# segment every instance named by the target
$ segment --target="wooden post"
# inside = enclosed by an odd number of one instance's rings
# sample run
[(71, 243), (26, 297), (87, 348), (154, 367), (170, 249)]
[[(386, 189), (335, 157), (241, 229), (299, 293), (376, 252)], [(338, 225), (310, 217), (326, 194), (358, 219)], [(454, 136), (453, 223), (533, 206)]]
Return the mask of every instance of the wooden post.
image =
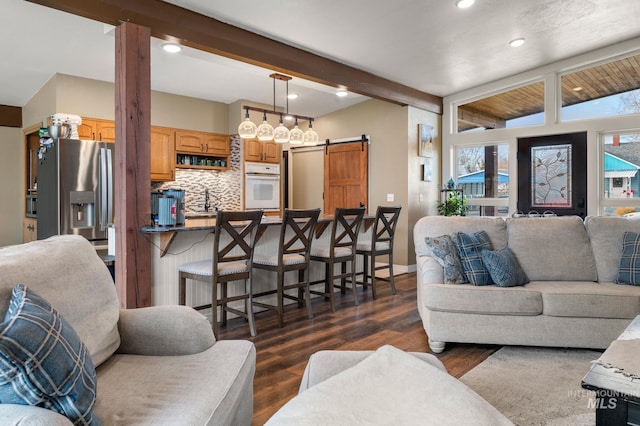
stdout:
[(114, 176), (115, 182), (116, 260), (115, 267), (117, 293), (122, 307), (127, 308), (151, 306), (151, 256), (149, 240), (139, 231), (140, 227), (148, 224), (150, 213), (150, 29), (124, 21), (116, 29), (115, 68), (115, 109), (116, 139)]

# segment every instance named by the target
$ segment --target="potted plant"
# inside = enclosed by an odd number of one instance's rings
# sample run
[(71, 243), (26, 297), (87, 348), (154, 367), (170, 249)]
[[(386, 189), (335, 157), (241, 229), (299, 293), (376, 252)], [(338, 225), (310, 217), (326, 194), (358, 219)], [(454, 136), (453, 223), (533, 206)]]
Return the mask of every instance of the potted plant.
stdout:
[(452, 216), (456, 215), (461, 216), (465, 216), (468, 207), (465, 199), (462, 192), (457, 191), (453, 190), (454, 191), (447, 191), (444, 201), (438, 204), (437, 209), (439, 214), (445, 216)]

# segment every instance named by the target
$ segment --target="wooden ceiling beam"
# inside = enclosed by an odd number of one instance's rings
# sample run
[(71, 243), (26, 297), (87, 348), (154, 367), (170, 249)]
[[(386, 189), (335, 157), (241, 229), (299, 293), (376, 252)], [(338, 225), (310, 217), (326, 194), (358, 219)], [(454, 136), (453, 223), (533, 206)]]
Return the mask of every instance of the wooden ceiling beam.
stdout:
[(470, 124), (474, 126), (483, 127), (487, 129), (506, 128), (506, 120), (502, 118), (484, 113), (464, 106), (458, 108), (458, 121), (461, 122)]
[(403, 105), (409, 105), (442, 115), (443, 104), (442, 98), (375, 75), (370, 73), (228, 24), (215, 19), (163, 1), (155, 0), (26, 0), (31, 2), (94, 20), (114, 25), (124, 22), (129, 22), (150, 28), (152, 36), (176, 42), (187, 46), (326, 85), (342, 88), (366, 96)]

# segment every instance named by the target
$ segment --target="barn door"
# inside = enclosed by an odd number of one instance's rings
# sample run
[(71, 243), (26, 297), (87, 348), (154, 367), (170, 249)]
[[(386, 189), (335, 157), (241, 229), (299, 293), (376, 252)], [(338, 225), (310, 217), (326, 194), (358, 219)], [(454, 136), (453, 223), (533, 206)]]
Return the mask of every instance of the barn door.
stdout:
[(332, 215), (337, 207), (348, 208), (363, 206), (368, 210), (368, 142), (355, 142), (341, 144), (329, 145), (325, 148), (324, 165), (324, 213)]

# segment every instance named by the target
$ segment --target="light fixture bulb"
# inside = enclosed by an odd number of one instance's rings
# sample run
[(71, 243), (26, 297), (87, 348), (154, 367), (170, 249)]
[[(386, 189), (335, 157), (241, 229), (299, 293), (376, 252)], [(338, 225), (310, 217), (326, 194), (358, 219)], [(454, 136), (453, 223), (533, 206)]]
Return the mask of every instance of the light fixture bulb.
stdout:
[(170, 53), (176, 53), (181, 51), (182, 47), (179, 45), (175, 43), (165, 43), (161, 45), (162, 49)]
[(246, 109), (245, 121), (241, 122), (238, 128), (238, 134), (241, 138), (246, 139), (255, 138), (257, 134), (258, 130), (257, 126), (250, 120), (249, 114), (249, 110)]
[(289, 137), (290, 133), (289, 129), (283, 125), (283, 117), (281, 113), (280, 117), (280, 121), (279, 124), (274, 130), (273, 136), (273, 140), (278, 143), (285, 143), (289, 141)]
[(274, 128), (267, 121), (266, 112), (265, 110), (263, 117), (263, 122), (257, 129), (257, 138), (261, 141), (266, 141), (273, 140), (274, 134)]
[(512, 47), (517, 47), (521, 46), (525, 43), (525, 39), (523, 38), (517, 38), (510, 41), (509, 44)]
[(288, 114), (284, 116), (284, 120), (289, 121), (291, 121), (295, 118), (292, 115)]
[(287, 98), (292, 100), (295, 99), (296, 99), (300, 96), (296, 93), (289, 93), (291, 94), (287, 94)]
[(294, 145), (299, 145), (303, 144), (304, 140), (304, 133), (300, 128), (299, 130), (298, 125), (297, 118), (296, 117), (295, 126), (290, 132), (289, 139), (289, 144)]
[(475, 0), (459, 0), (456, 2), (456, 6), (459, 8), (463, 9), (471, 7), (474, 4)]
[(314, 131), (312, 127), (312, 122), (311, 120), (309, 124), (309, 128), (305, 133), (304, 131), (303, 140), (304, 145), (314, 145), (318, 143), (319, 139), (318, 133)]
[(349, 94), (348, 93), (347, 91), (343, 89), (340, 89), (336, 91), (336, 96), (341, 97), (345, 97)]

